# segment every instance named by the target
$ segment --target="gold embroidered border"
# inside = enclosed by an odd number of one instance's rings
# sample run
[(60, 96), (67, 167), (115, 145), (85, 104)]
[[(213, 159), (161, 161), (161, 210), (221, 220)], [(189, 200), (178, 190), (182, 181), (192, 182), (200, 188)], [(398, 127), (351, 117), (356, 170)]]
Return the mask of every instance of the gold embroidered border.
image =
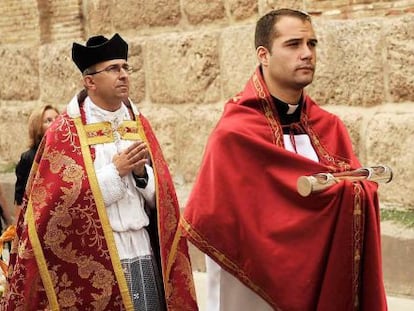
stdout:
[(206, 241), (203, 238), (182, 216), (180, 219), (180, 225), (190, 236), (193, 241), (193, 244), (197, 246), (203, 253), (207, 254), (221, 263), (227, 270), (235, 273), (241, 281), (274, 307), (276, 311), (283, 311), (275, 305), (275, 303), (261, 288), (251, 281), (249, 277), (232, 261), (228, 258), (222, 253), (212, 246)]
[[(100, 122), (98, 123), (94, 123), (83, 125), (86, 136), (87, 144), (91, 145), (115, 142), (114, 131), (110, 122)], [(120, 125), (116, 130), (124, 140), (140, 140), (142, 136), (143, 132), (142, 127), (137, 126), (137, 122), (128, 120), (127, 121), (123, 121)]]
[(309, 125), (308, 118), (303, 112), (302, 115), (301, 120), (312, 142), (316, 152), (318, 155), (318, 157), (325, 159), (325, 162), (327, 162), (329, 166), (333, 166), (334, 171), (338, 168), (342, 171), (349, 170), (351, 169), (350, 165), (344, 160), (340, 160), (329, 154), (325, 148), (320, 141), (319, 137), (318, 136)]
[(354, 201), (353, 224), (353, 257), (354, 255), (352, 274), (353, 272), (353, 297), (354, 303), (353, 303), (355, 311), (359, 310), (359, 288), (360, 278), (361, 268), (360, 270), (361, 262), (362, 243), (363, 225), (363, 215), (361, 195), (362, 189), (361, 185), (358, 183), (353, 183), (354, 195)]
[(32, 203), (30, 197), (29, 200), (25, 217), (27, 219), (28, 227), (29, 238), (32, 245), (33, 251), (35, 255), (35, 259), (37, 263), (39, 271), (46, 293), (48, 299), (49, 305), (50, 310), (55, 311), (59, 311), (59, 306), (55, 290), (47, 266), (42, 247), (37, 233)]
[(276, 120), (274, 114), (263, 87), (258, 76), (256, 72), (252, 77), (254, 86), (260, 101), (265, 116), (272, 131), (273, 137), (273, 143), (280, 147), (284, 147), (282, 131), (280, 124)]
[(98, 212), (105, 238), (107, 242), (111, 260), (122, 298), (126, 310), (134, 311), (134, 309), (125, 277), (118, 254), (111, 226), (107, 216), (102, 196), (94, 169), (87, 138), (87, 134), (85, 130), (80, 117), (73, 120), (75, 124), (78, 133), (85, 165), (91, 189), (96, 203), (96, 207)]

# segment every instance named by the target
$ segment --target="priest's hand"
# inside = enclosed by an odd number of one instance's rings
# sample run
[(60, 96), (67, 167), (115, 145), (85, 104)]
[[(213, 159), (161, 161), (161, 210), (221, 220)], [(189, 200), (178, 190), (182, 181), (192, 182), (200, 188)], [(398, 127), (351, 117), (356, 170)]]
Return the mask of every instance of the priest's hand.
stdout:
[(113, 162), (118, 171), (120, 176), (123, 177), (132, 172), (138, 177), (142, 177), (145, 176), (145, 165), (148, 160), (148, 150), (145, 143), (140, 141), (134, 143), (126, 149), (113, 157)]

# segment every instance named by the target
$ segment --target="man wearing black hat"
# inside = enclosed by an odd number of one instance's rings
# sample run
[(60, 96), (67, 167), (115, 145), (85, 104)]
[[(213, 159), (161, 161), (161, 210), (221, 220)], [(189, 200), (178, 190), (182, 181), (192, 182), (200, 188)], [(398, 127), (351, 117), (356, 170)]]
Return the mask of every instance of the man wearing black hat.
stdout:
[(84, 46), (74, 42), (72, 50), (72, 59), (82, 73), (85, 90), (73, 98), (62, 115), (47, 132), (35, 160), (36, 174), (31, 175), (23, 213), (18, 222), (17, 236), (10, 259), (8, 283), (2, 310), (32, 309), (75, 310), (197, 310), (191, 269), (186, 242), (177, 229), (179, 214), (178, 205), (172, 180), (158, 143), (148, 122), (129, 99), (129, 73), (132, 69), (127, 62), (128, 44), (116, 33), (111, 39), (100, 36), (91, 37)]

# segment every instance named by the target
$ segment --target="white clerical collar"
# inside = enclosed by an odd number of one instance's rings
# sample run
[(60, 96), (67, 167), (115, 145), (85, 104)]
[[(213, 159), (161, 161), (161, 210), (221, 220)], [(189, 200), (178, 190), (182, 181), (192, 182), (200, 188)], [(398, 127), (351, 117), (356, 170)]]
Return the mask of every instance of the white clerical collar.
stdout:
[(130, 118), (127, 107), (122, 103), (120, 108), (115, 111), (108, 111), (101, 108), (94, 103), (89, 96), (87, 96), (84, 103), (85, 107), (85, 111), (87, 122), (95, 122), (108, 121), (112, 123), (116, 127), (124, 120), (129, 120)]
[(289, 115), (294, 113), (299, 106), (298, 104), (294, 105), (290, 104), (286, 104), (288, 105), (288, 109), (286, 113), (287, 114)]

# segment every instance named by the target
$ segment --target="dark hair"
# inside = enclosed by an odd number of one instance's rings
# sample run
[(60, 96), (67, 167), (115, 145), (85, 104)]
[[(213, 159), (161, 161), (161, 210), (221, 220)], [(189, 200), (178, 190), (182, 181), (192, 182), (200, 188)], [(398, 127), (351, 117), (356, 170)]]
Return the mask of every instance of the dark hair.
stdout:
[(283, 9), (273, 10), (269, 12), (263, 16), (258, 20), (256, 24), (255, 37), (255, 46), (256, 50), (260, 45), (271, 51), (271, 46), (274, 39), (278, 36), (276, 27), (276, 23), (284, 16), (297, 17), (303, 21), (307, 21), (311, 23), (311, 18), (309, 14), (303, 11), (296, 10), (284, 8)]

